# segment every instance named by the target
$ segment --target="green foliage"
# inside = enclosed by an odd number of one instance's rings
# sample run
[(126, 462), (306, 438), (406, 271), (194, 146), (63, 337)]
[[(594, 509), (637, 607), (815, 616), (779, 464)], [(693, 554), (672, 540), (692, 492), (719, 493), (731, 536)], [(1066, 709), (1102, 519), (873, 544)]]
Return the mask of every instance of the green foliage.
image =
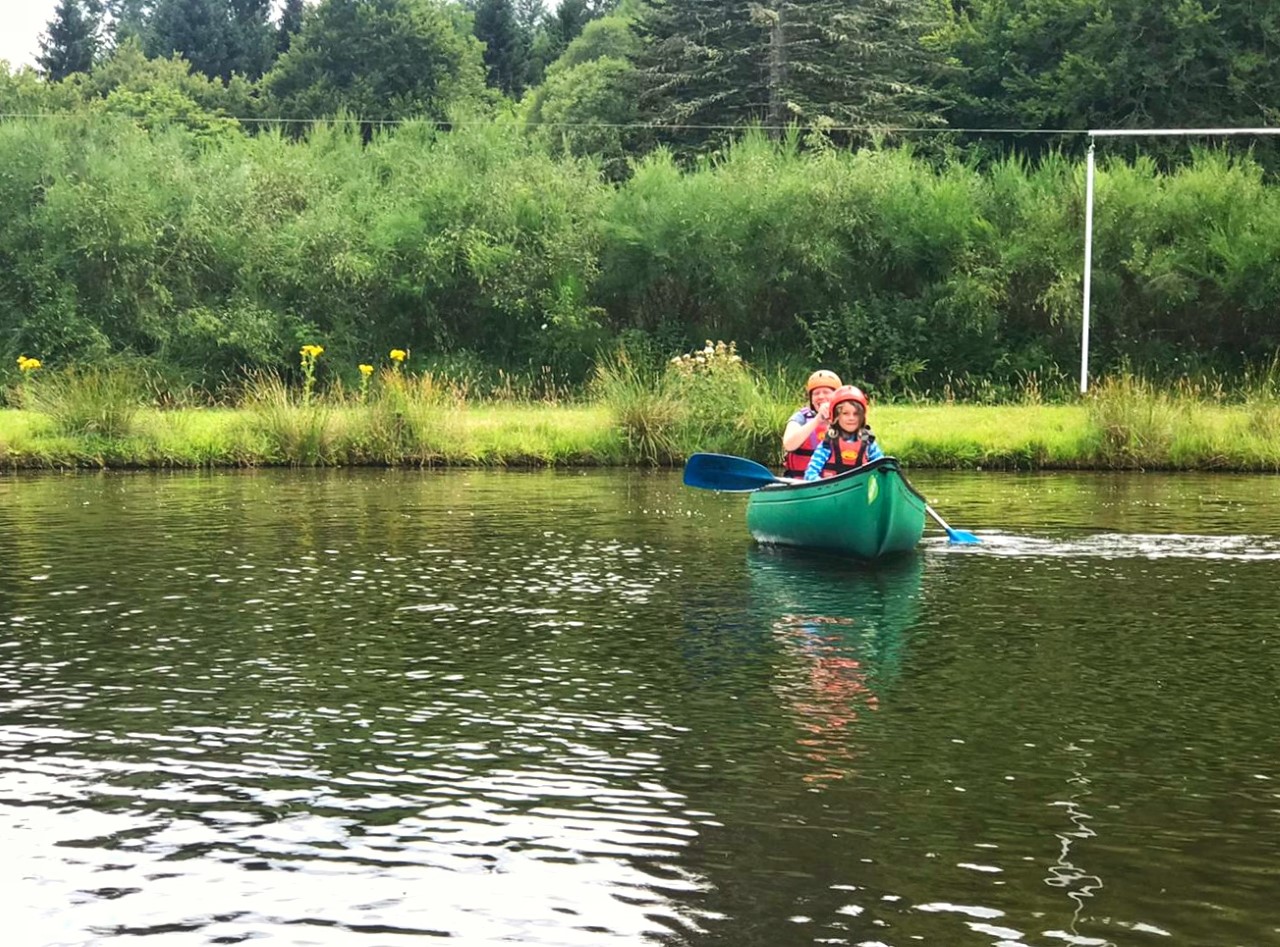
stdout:
[(302, 342), (321, 341), (347, 365), (398, 345), (426, 353), (484, 352), (487, 364), (537, 371), (545, 364), (561, 377), (584, 377), (591, 352), (602, 342), (601, 314), (589, 298), (599, 255), (596, 222), (606, 191), (589, 167), (555, 163), (510, 130), (478, 126), (443, 136), (424, 126), (408, 126), (363, 146), (355, 128), (321, 127), (303, 144), (274, 135), (205, 139), (185, 128), (147, 131), (97, 115), (59, 121), (0, 124), (0, 160), (8, 172), (0, 181), (0, 331), (16, 351), (93, 360), (112, 350), (158, 356), (208, 382), (241, 368), (278, 368)]
[(937, 3), (944, 24), (925, 42), (956, 65), (943, 84), (943, 95), (952, 101), (951, 122), (956, 126), (1030, 128), (1213, 127), (1273, 124), (1280, 108), (1280, 63), (1272, 52), (1280, 34), (1280, 8), (1244, 0), (1182, 0), (1166, 3), (1134, 0), (973, 0), (962, 4)]
[(396, 369), (387, 369), (381, 373), (349, 437), (351, 454), (368, 462), (391, 464), (408, 462), (423, 465), (438, 461), (440, 457), (438, 446), (448, 440), (449, 430), (447, 417), (461, 409), (461, 402), (452, 389), (430, 372), (414, 374)]
[(513, 0), (480, 0), (475, 9), (474, 34), (484, 45), (483, 58), (486, 70), (486, 81), (489, 86), (500, 90), (507, 95), (517, 97), (523, 92), (529, 73), (529, 49), (532, 37), (522, 29), (517, 19)]
[(123, 1), (107, 4), (115, 9), (112, 15), (113, 29), (118, 47), (130, 42), (137, 44), (155, 58), (179, 56), (205, 77), (227, 81), (235, 74), (255, 81), (270, 66), (276, 54), (276, 33), (269, 21), (271, 0), (157, 0), (150, 2)]
[(1100, 435), (1098, 458), (1104, 465), (1116, 467), (1142, 467), (1159, 466), (1168, 455), (1179, 426), (1185, 422), (1190, 413), (1190, 405), (1156, 389), (1143, 379), (1126, 373), (1105, 380), (1094, 388), (1089, 401), (1089, 415), (1091, 423)]
[(772, 396), (777, 391), (741, 361), (733, 344), (707, 342), (702, 349), (672, 359), (661, 371), (654, 372), (637, 363), (624, 349), (600, 359), (592, 388), (593, 393), (607, 408), (625, 437), (629, 455), (638, 462), (655, 465), (674, 463), (697, 450), (743, 454), (773, 461), (777, 460), (779, 437), (792, 408)]
[(258, 373), (263, 371), (282, 370), (285, 366), (285, 353), (290, 352), (294, 337), (304, 334), (302, 330), (291, 331), (288, 322), (269, 309), (249, 301), (235, 300), (217, 308), (198, 306), (175, 313), (160, 341), (158, 357), (165, 363), (173, 366), (206, 390), (212, 390), (231, 381), (244, 372)]
[(40, 371), (23, 380), (19, 392), (19, 403), (22, 408), (47, 417), (58, 432), (71, 435), (89, 435), (106, 438), (119, 438), (129, 434), (144, 396), (146, 379), (139, 370), (116, 365), (105, 364), (98, 367)]
[(683, 413), (683, 408), (661, 385), (659, 380), (634, 362), (624, 350), (612, 356), (604, 356), (598, 361), (592, 387), (594, 395), (606, 406), (614, 422), (625, 438), (629, 454), (641, 463), (652, 465), (669, 464), (678, 456), (678, 447), (673, 435), (673, 428)]
[(13, 115), (23, 115), (64, 111), (76, 107), (82, 99), (73, 82), (47, 82), (32, 68), (23, 66), (11, 72), (7, 63), (0, 59), (0, 111)]
[(87, 73), (93, 66), (99, 47), (98, 29), (99, 23), (93, 10), (87, 8), (83, 0), (59, 0), (46, 32), (40, 39), (41, 52), (36, 61), (43, 73), (51, 82), (59, 81), (75, 73)]
[(461, 11), (437, 0), (322, 0), (304, 19), (302, 29), (264, 81), (277, 115), (292, 118), (322, 118), (346, 111), (367, 122), (418, 117), (444, 121), (450, 109), (483, 101), (484, 73), (480, 43), (460, 26)]
[(642, 78), (630, 59), (639, 51), (639, 42), (627, 17), (610, 16), (592, 21), (547, 70), (545, 81), (528, 95), (523, 104), (523, 119), (530, 133), (554, 155), (594, 156), (599, 159), (606, 176), (617, 181), (625, 176), (630, 156), (644, 150), (647, 137), (636, 127), (640, 117), (637, 105)]
[(148, 130), (162, 129), (177, 124), (189, 129), (199, 142), (240, 133), (240, 124), (234, 119), (220, 116), (203, 108), (189, 96), (176, 88), (162, 86), (143, 92), (137, 92), (124, 88), (114, 89), (101, 104), (105, 112), (131, 117), (141, 128)]
[[(1078, 360), (1083, 181), (1079, 167), (1054, 157), (1033, 168), (1011, 160), (982, 169), (957, 162), (934, 167), (903, 151), (801, 151), (796, 142), (776, 146), (749, 134), (718, 162), (686, 175), (662, 152), (643, 161), (609, 206), (598, 296), (617, 326), (650, 330), (667, 322), (683, 326), (689, 337), (732, 336), (747, 350), (800, 351), (851, 366), (859, 376), (897, 391), (908, 378), (926, 387), (963, 373), (1008, 380)], [(1164, 175), (1148, 163), (1104, 162), (1099, 174), (1094, 259), (1094, 365), (1101, 371), (1125, 355), (1167, 377), (1182, 371), (1193, 352), (1212, 352), (1222, 367), (1268, 358), (1280, 345), (1280, 321), (1274, 319), (1277, 273), (1263, 262), (1280, 254), (1279, 192), (1263, 183), (1256, 164), (1215, 154), (1200, 155), (1191, 166)]]
[(113, 93), (125, 91), (142, 96), (156, 95), (163, 101), (176, 92), (192, 100), (202, 109), (218, 117), (254, 117), (261, 111), (256, 87), (238, 75), (226, 83), (192, 71), (191, 64), (176, 56), (167, 59), (146, 57), (138, 39), (132, 38), (121, 42), (109, 57), (98, 63), (89, 75), (75, 90), (90, 105), (97, 99), (109, 99)]
[(244, 394), (244, 405), (249, 414), (248, 423), (251, 430), (262, 442), (266, 460), (273, 463), (284, 463), (297, 466), (314, 466), (334, 463), (336, 459), (337, 423), (332, 411), (327, 405), (302, 402), (299, 397), (277, 373), (260, 373), (251, 378)]
[[(1032, 377), (1047, 398), (1059, 398), (1061, 370), (1079, 359), (1083, 179), (1079, 164), (1052, 154), (1036, 163), (924, 160), (906, 149), (841, 150), (799, 131), (778, 143), (755, 131), (690, 172), (661, 150), (639, 162), (621, 184), (605, 183), (630, 146), (529, 134), (514, 119), (462, 123), (448, 132), (414, 121), (367, 139), (354, 121), (320, 124), (299, 140), (270, 130), (248, 136), (220, 111), (235, 89), (192, 74), (181, 60), (148, 60), (129, 42), (87, 76), (48, 85), (29, 72), (0, 72), (0, 99), (64, 109), (56, 118), (0, 122), (0, 335), (7, 354), (92, 364), (114, 352), (154, 359), (206, 387), (247, 370), (291, 371), (300, 344), (324, 344), (321, 386), (394, 347), (412, 348), (420, 363), (473, 379), (476, 391), (500, 389), (499, 368), (525, 386), (555, 392), (590, 377), (594, 353), (622, 339), (647, 341), (646, 366), (706, 338), (735, 338), (755, 364), (826, 361), (885, 395), (924, 391), (993, 401), (1019, 397)], [(1253, 160), (1204, 151), (1185, 167), (1163, 172), (1153, 161), (1102, 160), (1097, 181), (1092, 364), (1102, 373), (1125, 357), (1151, 377), (1240, 370), (1280, 351), (1280, 192)], [(626, 63), (603, 53), (630, 34), (600, 19), (549, 73), (547, 89), (566, 79), (566, 96), (528, 96), (544, 113), (574, 99), (568, 78)]]
[(697, 148), (729, 138), (731, 129), (760, 121), (776, 130), (793, 123), (817, 130), (839, 125), (921, 125), (940, 121), (930, 107), (925, 80), (936, 67), (918, 38), (927, 31), (928, 4), (921, 0), (862, 0), (854, 4), (831, 0), (645, 0), (638, 27), (647, 41), (638, 59), (644, 77), (646, 113), (672, 144)]
[(278, 21), (276, 32), (276, 50), (279, 55), (289, 50), (294, 38), (301, 30), (304, 16), (305, 0), (284, 0)]
[(112, 40), (117, 47), (128, 41), (140, 41), (147, 29), (147, 22), (154, 0), (103, 0), (103, 6), (107, 14)]

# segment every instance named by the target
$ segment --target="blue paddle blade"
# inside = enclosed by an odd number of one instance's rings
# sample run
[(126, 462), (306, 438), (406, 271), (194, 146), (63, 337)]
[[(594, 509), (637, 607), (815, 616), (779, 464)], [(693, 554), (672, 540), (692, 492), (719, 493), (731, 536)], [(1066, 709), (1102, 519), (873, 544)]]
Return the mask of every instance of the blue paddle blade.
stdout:
[(764, 466), (748, 459), (727, 455), (707, 453), (698, 453), (689, 457), (684, 469), (683, 483), (687, 486), (703, 489), (731, 492), (753, 491), (772, 484), (788, 482), (777, 477)]
[(954, 544), (981, 544), (982, 540), (973, 533), (953, 528), (947, 524), (932, 506), (926, 505), (925, 509), (927, 514), (935, 520), (944, 530), (948, 536), (950, 542)]

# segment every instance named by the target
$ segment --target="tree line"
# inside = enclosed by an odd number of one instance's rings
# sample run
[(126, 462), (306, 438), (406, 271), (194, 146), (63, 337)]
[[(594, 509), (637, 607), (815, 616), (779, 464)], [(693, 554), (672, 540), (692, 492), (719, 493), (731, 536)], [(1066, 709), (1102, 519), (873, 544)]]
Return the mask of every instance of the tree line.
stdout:
[(550, 9), (537, 0), (248, 0), (60, 0), (38, 57), (41, 74), (51, 84), (89, 73), (132, 43), (149, 59), (179, 57), (204, 79), (245, 84), (238, 104), (252, 117), (326, 118), (341, 110), (367, 122), (421, 118), (443, 121), (460, 105), (489, 114), (515, 110), (530, 131), (565, 148), (618, 163), (663, 144), (692, 153), (711, 153), (747, 124), (827, 130), (844, 142), (850, 129), (1017, 129), (1028, 135), (1000, 138), (1001, 145), (1039, 152), (1062, 143), (1031, 135), (1060, 129), (1267, 125), (1280, 114), (1280, 6), (1245, 0), (861, 0), (566, 0)]

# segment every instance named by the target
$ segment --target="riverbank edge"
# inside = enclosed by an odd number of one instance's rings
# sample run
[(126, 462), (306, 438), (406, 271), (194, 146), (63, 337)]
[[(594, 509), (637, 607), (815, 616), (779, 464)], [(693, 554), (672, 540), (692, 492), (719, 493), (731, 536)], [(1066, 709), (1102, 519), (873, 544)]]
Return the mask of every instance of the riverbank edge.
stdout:
[[(444, 408), (429, 424), (409, 430), (379, 430), (357, 406), (317, 407), (286, 417), (266, 417), (246, 407), (139, 411), (126, 437), (59, 434), (50, 419), (27, 410), (0, 410), (0, 470), (141, 469), (198, 469), (228, 467), (372, 466), (377, 467), (575, 467), (680, 466), (683, 455), (648, 460), (604, 405), (496, 404)], [(1198, 407), (1192, 417), (1114, 431), (1082, 405), (877, 405), (873, 419), (882, 447), (909, 468), (1011, 470), (1200, 470), (1280, 473), (1280, 438), (1259, 427), (1255, 414), (1244, 406), (1210, 405)], [(736, 452), (771, 465), (779, 459), (745, 447)]]

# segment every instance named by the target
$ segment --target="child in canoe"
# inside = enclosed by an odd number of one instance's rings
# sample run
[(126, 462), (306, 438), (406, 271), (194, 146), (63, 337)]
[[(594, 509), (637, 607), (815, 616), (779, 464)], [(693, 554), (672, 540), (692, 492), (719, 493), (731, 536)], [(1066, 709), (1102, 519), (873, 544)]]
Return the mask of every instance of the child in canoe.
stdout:
[(802, 477), (813, 454), (826, 431), (829, 418), (826, 404), (833, 392), (841, 386), (841, 379), (832, 371), (820, 369), (810, 375), (806, 384), (807, 405), (795, 412), (786, 425), (782, 439), (784, 453), (783, 475), (796, 478)]
[(821, 441), (814, 450), (804, 473), (804, 480), (812, 481), (854, 469), (884, 456), (866, 422), (868, 402), (866, 395), (855, 386), (845, 385), (836, 389), (827, 405), (832, 421)]

